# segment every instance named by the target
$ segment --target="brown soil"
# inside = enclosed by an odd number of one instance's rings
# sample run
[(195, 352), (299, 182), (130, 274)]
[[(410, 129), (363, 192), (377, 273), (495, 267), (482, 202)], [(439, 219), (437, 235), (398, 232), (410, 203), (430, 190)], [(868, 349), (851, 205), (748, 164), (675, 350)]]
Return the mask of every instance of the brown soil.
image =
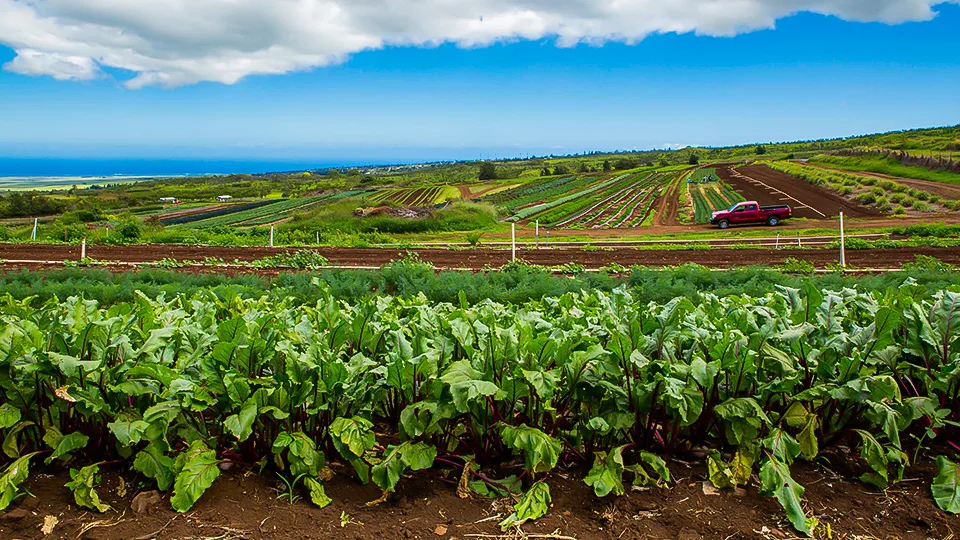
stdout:
[[(834, 250), (814, 249), (743, 249), (713, 248), (706, 250), (655, 250), (618, 247), (592, 251), (574, 248), (520, 249), (517, 256), (532, 263), (551, 266), (574, 262), (589, 268), (598, 268), (614, 263), (622, 265), (667, 266), (692, 263), (721, 268), (752, 265), (778, 265), (788, 258), (805, 260), (821, 268), (837, 262), (839, 256)], [(445, 249), (317, 248), (313, 250), (325, 256), (333, 265), (379, 267), (391, 261), (404, 258), (408, 251), (415, 251), (422, 260), (431, 262), (439, 268), (462, 268), (476, 270), (505, 265), (510, 259), (510, 250), (483, 248), (457, 251)], [(138, 245), (134, 246), (88, 246), (88, 257), (102, 261), (117, 261), (123, 263), (151, 262), (167, 258), (198, 261), (210, 257), (231, 261), (251, 261), (293, 250), (288, 248)], [(4, 261), (3, 269), (59, 267), (64, 260), (79, 260), (80, 247), (61, 245), (26, 245), (0, 244), (0, 260)], [(899, 268), (903, 263), (913, 261), (916, 254), (928, 255), (952, 264), (960, 264), (960, 250), (953, 248), (919, 248), (879, 249), (846, 252), (848, 263), (860, 268)], [(222, 272), (213, 266), (209, 271)], [(128, 265), (117, 269), (129, 269)]]
[[(378, 488), (360, 485), (346, 474), (337, 474), (325, 489), (334, 502), (321, 510), (301, 500), (292, 504), (278, 498), (279, 481), (235, 471), (223, 474), (188, 513), (179, 515), (171, 510), (168, 495), (138, 514), (131, 505), (143, 478), (130, 473), (104, 469), (98, 493), (113, 508), (101, 516), (78, 508), (64, 485), (70, 479), (65, 470), (33, 475), (25, 485), (35, 497), (20, 499), (0, 520), (0, 538), (94, 540), (139, 539), (335, 538), (364, 539), (425, 538), (462, 539), (501, 535), (497, 522), (509, 513), (510, 500), (461, 499), (456, 496), (455, 471), (436, 471), (404, 477), (391, 499), (375, 507), (363, 506), (379, 496)], [(683, 539), (757, 538), (774, 540), (796, 538), (776, 500), (759, 496), (753, 488), (707, 496), (703, 487), (706, 470), (701, 464), (671, 462), (673, 487), (631, 491), (619, 498), (598, 499), (582, 481), (584, 469), (555, 472), (549, 479), (554, 506), (546, 516), (522, 527), (527, 534), (555, 534), (578, 539)], [(797, 464), (792, 474), (806, 489), (804, 500), (806, 513), (816, 515), (836, 539), (872, 538), (893, 539), (948, 538), (960, 530), (960, 518), (938, 511), (931, 498), (928, 487), (933, 472), (930, 464), (909, 469), (904, 481), (881, 493), (860, 484), (846, 466)], [(58, 519), (52, 534), (45, 536), (39, 531), (46, 515)], [(126, 493), (118, 494), (122, 474)]]
[(842, 208), (846, 216), (853, 218), (883, 215), (879, 210), (861, 205), (842, 196), (786, 174), (774, 170), (765, 165), (752, 165), (739, 168), (734, 171), (723, 169), (717, 174), (749, 200), (756, 200), (762, 205), (788, 204), (792, 206), (796, 217), (818, 219), (833, 217), (837, 216)]
[(654, 220), (658, 225), (665, 226), (678, 226), (677, 215), (679, 208), (679, 203), (680, 187), (683, 181), (678, 178), (674, 178), (669, 181), (667, 186), (658, 199), (654, 202), (653, 206), (656, 210), (656, 214)]

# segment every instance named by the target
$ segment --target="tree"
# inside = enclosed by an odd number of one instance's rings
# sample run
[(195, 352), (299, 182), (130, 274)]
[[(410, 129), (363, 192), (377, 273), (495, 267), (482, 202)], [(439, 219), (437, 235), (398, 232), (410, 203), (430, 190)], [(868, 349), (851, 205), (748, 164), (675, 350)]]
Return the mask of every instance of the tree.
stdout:
[(569, 168), (564, 165), (560, 163), (559, 163), (554, 166), (553, 171), (553, 175), (569, 174), (570, 172)]
[(480, 164), (479, 169), (479, 180), (492, 180), (498, 178), (497, 173), (496, 167), (494, 163), (485, 161)]
[(0, 196), (0, 217), (30, 217), (56, 214), (61, 212), (64, 208), (64, 204), (59, 201), (40, 195), (30, 192), (14, 192), (7, 196), (5, 201)]
[(609, 160), (604, 160), (603, 163), (603, 171), (606, 172), (613, 170), (611, 164)]
[(758, 145), (755, 150), (756, 155), (762, 155), (766, 153), (767, 152), (766, 148), (762, 145)]
[(693, 165), (698, 165), (699, 163), (699, 158), (697, 154), (693, 153), (694, 154), (691, 154), (688, 160), (688, 164)]
[(630, 169), (636, 167), (638, 163), (632, 159), (626, 158), (619, 158), (613, 162), (614, 169), (619, 170), (625, 170)]

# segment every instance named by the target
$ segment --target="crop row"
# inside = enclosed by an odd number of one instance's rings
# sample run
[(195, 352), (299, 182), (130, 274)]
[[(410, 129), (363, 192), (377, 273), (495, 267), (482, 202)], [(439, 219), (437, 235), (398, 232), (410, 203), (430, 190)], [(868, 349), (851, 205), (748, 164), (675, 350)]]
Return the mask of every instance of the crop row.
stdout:
[[(578, 222), (576, 226), (581, 227), (593, 224), (593, 228), (602, 228), (606, 227), (616, 219), (620, 217), (631, 205), (635, 203), (647, 194), (654, 183), (656, 175), (651, 173), (643, 176), (637, 175), (631, 178), (631, 184), (629, 188), (618, 197), (612, 200), (604, 207), (597, 212), (592, 214)], [(605, 217), (604, 221), (599, 221)]]
[(567, 182), (552, 186), (548, 189), (527, 194), (521, 197), (515, 198), (499, 206), (510, 212), (522, 211), (532, 206), (534, 206), (559, 198), (588, 187), (609, 177), (586, 176), (574, 178)]
[(345, 198), (360, 195), (366, 192), (360, 190), (351, 190), (347, 191), (337, 192), (324, 195), (295, 199), (302, 204), (292, 204), (286, 208), (277, 210), (276, 214), (271, 214), (256, 218), (248, 219), (236, 224), (244, 227), (266, 225), (287, 218), (291, 217), (295, 214), (304, 213), (318, 206), (336, 201)]
[(443, 191), (443, 187), (439, 186), (428, 186), (430, 187), (407, 188), (391, 189), (382, 191), (370, 197), (371, 201), (376, 203), (389, 202), (405, 206), (425, 206), (432, 205)]
[[(607, 189), (628, 177), (630, 175), (625, 174), (612, 178), (606, 178), (599, 181), (595, 178), (584, 179), (592, 182), (582, 189), (576, 189), (560, 197), (538, 204), (520, 209), (508, 220), (515, 221), (528, 218), (532, 216), (546, 212), (552, 209), (571, 202), (591, 195), (599, 191)], [(549, 221), (550, 217), (543, 217), (544, 221)]]
[(520, 205), (512, 204), (507, 204), (512, 201), (543, 193), (560, 187), (576, 179), (576, 176), (568, 176), (555, 179), (531, 182), (517, 187), (499, 192), (479, 198), (480, 201), (502, 206), (512, 209)]
[(541, 213), (537, 217), (551, 227), (565, 226), (578, 220), (584, 219), (588, 216), (598, 215), (611, 201), (623, 196), (630, 190), (638, 175), (623, 174), (619, 176), (612, 181), (595, 190), (583, 190), (578, 197), (570, 198), (563, 203)]
[(653, 205), (667, 187), (670, 177), (670, 173), (658, 173), (653, 180), (654, 186), (641, 201), (638, 202), (628, 213), (627, 217), (621, 222), (616, 225), (616, 228), (634, 228), (642, 225), (652, 213)]
[(636, 183), (638, 175), (631, 175), (622, 182), (611, 186), (607, 189), (593, 194), (593, 196), (583, 201), (576, 213), (565, 216), (563, 221), (552, 223), (552, 227), (563, 227), (574, 223), (578, 226), (584, 226), (599, 218), (612, 205), (620, 204), (624, 200), (631, 196), (637, 188)]
[[(105, 461), (125, 463), (162, 491), (172, 491), (172, 508), (187, 512), (219, 476), (222, 462), (261, 464), (260, 471), (280, 475), (322, 507), (330, 502), (323, 485), (325, 461), (335, 458), (351, 465), (359, 482), (376, 484), (386, 494), (402, 488), (403, 475), (427, 469), (452, 469), (464, 494), (504, 497), (518, 490), (514, 511), (501, 524), (505, 529), (546, 514), (550, 506), (550, 472), (560, 465), (590, 468), (585, 480), (600, 497), (623, 495), (626, 484), (670, 486), (670, 473), (661, 457), (689, 447), (706, 447), (710, 481), (719, 489), (753, 484), (779, 501), (796, 530), (812, 535), (818, 524), (817, 510), (802, 507), (803, 487), (790, 474), (795, 460), (816, 461), (824, 448), (851, 447), (862, 459), (862, 482), (881, 490), (900, 481), (911, 458), (960, 433), (960, 292), (930, 292), (909, 283), (886, 292), (823, 291), (811, 284), (758, 297), (704, 295), (701, 304), (682, 297), (662, 304), (636, 302), (628, 291), (578, 293), (521, 304), (432, 304), (423, 296), (407, 299), (379, 297), (348, 305), (324, 291), (315, 306), (271, 299), (222, 300), (210, 292), (169, 299), (140, 296), (136, 302), (105, 307), (75, 298), (35, 305), (35, 299), (1, 301), (0, 430), (3, 436), (0, 512), (18, 498), (34, 457), (71, 468), (73, 499), (84, 508), (106, 511), (97, 494), (98, 467)], [(943, 456), (931, 488), (933, 498), (946, 512), (960, 512), (957, 463)], [(512, 453), (522, 462), (523, 475), (504, 477), (503, 464)]]
[(201, 220), (190, 224), (191, 228), (205, 229), (220, 226), (226, 226), (237, 225), (252, 220), (270, 219), (271, 222), (281, 218), (276, 217), (287, 211), (301, 207), (307, 202), (315, 202), (304, 198), (296, 198), (290, 199), (274, 201), (269, 204), (227, 215)]
[(651, 177), (647, 178), (644, 183), (645, 189), (642, 197), (635, 201), (631, 207), (627, 208), (621, 220), (614, 225), (614, 229), (624, 227), (630, 228), (635, 227), (641, 224), (649, 213), (655, 200), (660, 196), (664, 187), (663, 180), (666, 176), (662, 174), (656, 174)]
[(692, 172), (688, 178), (688, 180), (694, 183), (702, 183), (707, 177), (715, 181), (718, 177), (715, 168), (702, 168), (696, 170)]
[(277, 203), (275, 201), (260, 201), (251, 203), (231, 205), (217, 210), (202, 213), (192, 214), (172, 219), (163, 221), (164, 225), (168, 226), (189, 224), (204, 220), (210, 219), (255, 209), (268, 205)]

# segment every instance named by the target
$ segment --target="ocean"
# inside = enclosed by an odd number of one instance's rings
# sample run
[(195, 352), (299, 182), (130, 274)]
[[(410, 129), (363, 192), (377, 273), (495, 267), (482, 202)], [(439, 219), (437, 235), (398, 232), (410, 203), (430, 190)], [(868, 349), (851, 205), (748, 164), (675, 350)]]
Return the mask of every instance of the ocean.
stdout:
[(110, 177), (186, 176), (217, 174), (246, 173), (262, 173), (356, 166), (371, 163), (353, 160), (341, 162), (297, 160), (215, 160), (193, 159), (87, 159), (65, 158), (18, 158), (0, 157), (0, 177), (36, 178), (49, 177), (59, 178)]

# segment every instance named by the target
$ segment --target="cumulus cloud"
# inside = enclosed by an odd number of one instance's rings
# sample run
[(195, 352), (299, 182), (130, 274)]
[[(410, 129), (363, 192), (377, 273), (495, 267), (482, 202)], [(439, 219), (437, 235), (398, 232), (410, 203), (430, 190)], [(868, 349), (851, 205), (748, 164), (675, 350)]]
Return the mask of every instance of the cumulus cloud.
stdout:
[(6, 70), (29, 75), (48, 75), (61, 80), (86, 80), (102, 75), (102, 68), (116, 68), (132, 74), (123, 82), (132, 89), (150, 85), (175, 86), (210, 81), (231, 84), (251, 74), (279, 74), (320, 67), (343, 61), (352, 53), (389, 46), (435, 46), (446, 42), (474, 48), (501, 41), (553, 38), (559, 46), (614, 41), (634, 43), (653, 33), (695, 33), (703, 35), (729, 36), (773, 26), (778, 19), (802, 11), (831, 15), (852, 21), (896, 23), (933, 19), (936, 5), (960, 0), (179, 0), (0, 0), (0, 43), (15, 49), (17, 56), (4, 66)]

